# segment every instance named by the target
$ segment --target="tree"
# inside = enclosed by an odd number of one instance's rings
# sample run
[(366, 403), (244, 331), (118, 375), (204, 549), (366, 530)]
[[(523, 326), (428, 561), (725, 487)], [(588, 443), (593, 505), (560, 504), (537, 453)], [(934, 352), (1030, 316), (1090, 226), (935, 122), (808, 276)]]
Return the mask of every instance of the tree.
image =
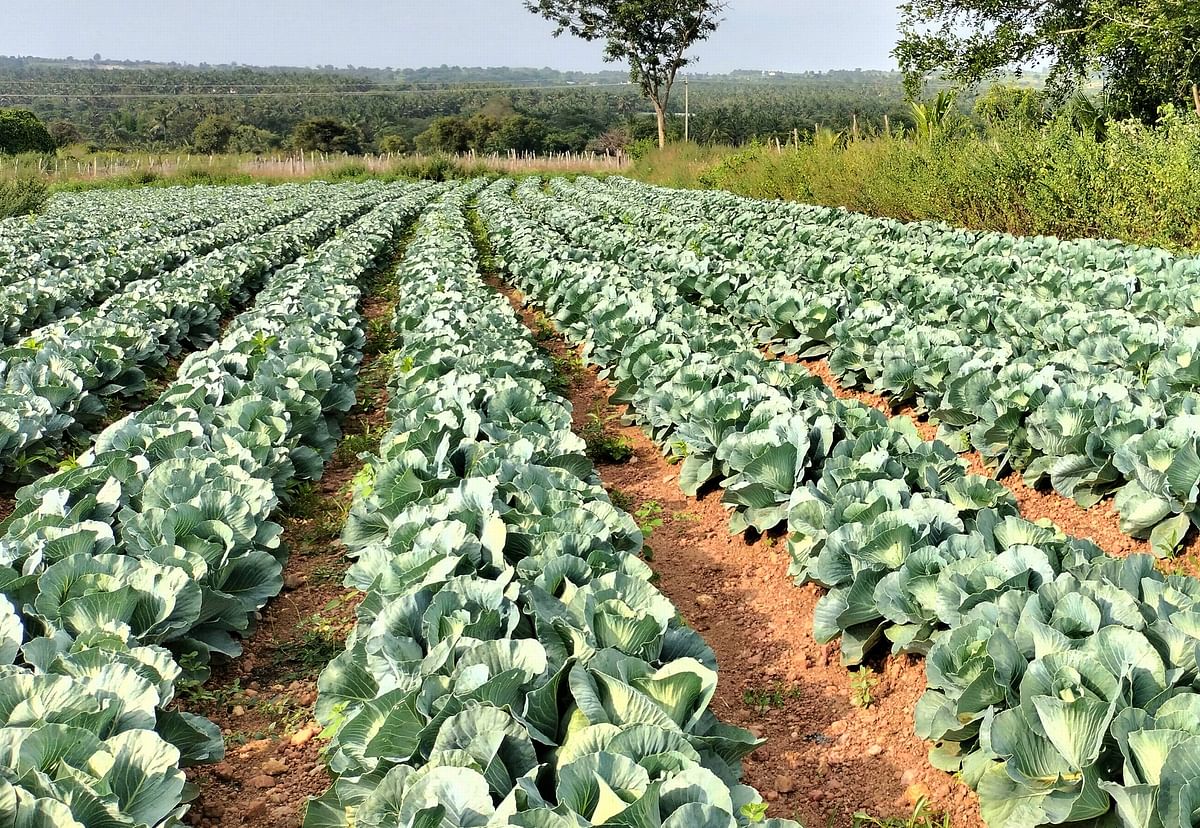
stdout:
[(193, 130), (191, 142), (195, 151), (200, 154), (212, 154), (225, 152), (228, 147), (237, 127), (230, 117), (219, 115), (209, 115), (200, 121)]
[(542, 152), (548, 134), (545, 127), (540, 121), (524, 115), (515, 115), (502, 122), (499, 128), (492, 137), (492, 145), (498, 150), (515, 150), (519, 152)]
[(21, 109), (0, 110), (0, 154), (14, 154), (30, 152), (49, 153), (54, 151), (56, 147), (54, 140), (45, 127), (32, 111)]
[(237, 127), (229, 141), (227, 149), (239, 153), (259, 154), (273, 149), (279, 145), (280, 141), (279, 137), (271, 131), (263, 129), (247, 124), (242, 124)]
[(74, 123), (64, 120), (56, 120), (47, 124), (47, 130), (57, 147), (64, 147), (73, 144), (82, 142), (84, 138), (80, 130)]
[(413, 144), (411, 140), (403, 134), (397, 133), (390, 133), (379, 137), (378, 142), (380, 151), (384, 153), (397, 154), (406, 154), (411, 152), (413, 148)]
[(694, 43), (704, 40), (715, 31), (720, 21), (719, 16), (727, 4), (722, 0), (525, 0), (526, 7), (556, 24), (555, 37), (567, 32), (588, 41), (605, 40), (605, 61), (629, 61), (631, 80), (638, 85), (654, 107), (657, 120), (659, 148), (666, 144), (666, 114), (672, 86), (679, 70), (691, 62), (685, 53)]
[(426, 130), (415, 138), (417, 149), (424, 153), (466, 153), (471, 147), (474, 137), (473, 129), (465, 117), (455, 115), (436, 118)]
[(304, 120), (296, 126), (292, 134), (292, 143), (295, 148), (307, 151), (356, 154), (360, 152), (363, 139), (362, 131), (358, 128), (331, 117), (318, 117)]
[(913, 97), (926, 76), (937, 72), (967, 86), (1010, 69), (1036, 64), (1049, 65), (1048, 91), (1058, 101), (1066, 100), (1097, 73), (1102, 78), (1113, 115), (1129, 114), (1152, 122), (1163, 102), (1194, 103), (1200, 113), (1200, 4), (1185, 0), (943, 0), (909, 0), (901, 6), (901, 39), (893, 52), (905, 73), (908, 90)]

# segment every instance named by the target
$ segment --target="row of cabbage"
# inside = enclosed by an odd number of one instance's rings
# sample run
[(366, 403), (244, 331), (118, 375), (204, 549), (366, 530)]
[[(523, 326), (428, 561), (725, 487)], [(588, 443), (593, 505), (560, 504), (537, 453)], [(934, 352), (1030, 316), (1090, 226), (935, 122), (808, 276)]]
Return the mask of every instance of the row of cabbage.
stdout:
[(110, 254), (116, 249), (127, 249), (222, 221), (220, 205), (240, 195), (247, 196), (246, 206), (253, 203), (253, 190), (257, 190), (258, 203), (276, 198), (263, 187), (242, 189), (242, 193), (223, 188), (201, 187), (175, 187), (56, 194), (40, 215), (0, 220), (0, 284), (6, 285), (40, 272), (51, 272)]
[(169, 359), (213, 341), (228, 310), (246, 305), (269, 273), (297, 257), (387, 197), (383, 185), (359, 185), (328, 191), (321, 206), (281, 225), (272, 226), (295, 210), (292, 206), (265, 211), (258, 235), (194, 260), (173, 271), (133, 282), (92, 310), (39, 329), (19, 345), (0, 351), (0, 479), (26, 481), (57, 462), (64, 448), (85, 443), (110, 415), (113, 405), (145, 392), (148, 373), (164, 371)]
[(741, 758), (758, 744), (748, 732), (719, 723), (708, 708), (717, 680), (714, 654), (650, 583), (651, 572), (639, 557), (643, 536), (632, 518), (612, 505), (571, 428), (570, 404), (546, 389), (553, 371), (507, 302), (481, 282), (462, 208), (472, 188), (459, 189), (425, 214), (400, 271), (401, 295), (394, 322), (399, 348), (389, 404), (391, 428), (356, 482), (356, 496), (343, 537), (354, 559), (345, 583), (366, 592), (345, 652), (320, 677), (317, 714), (333, 737), (326, 753), (336, 784), (308, 807), (305, 828), (456, 826), (735, 828), (755, 822), (781, 828), (795, 823), (760, 819), (765, 807), (754, 790), (738, 784)]
[[(65, 237), (55, 249), (43, 250), (16, 263), (0, 264), (0, 277), (5, 285), (0, 297), (0, 344), (14, 344), (23, 333), (93, 306), (131, 281), (165, 273), (191, 259), (253, 236), (277, 224), (296, 218), (323, 203), (328, 186), (288, 186), (283, 192), (269, 195), (259, 188), (211, 190), (198, 197), (179, 190), (170, 197), (187, 205), (187, 213), (174, 220), (151, 212), (142, 219), (162, 221), (150, 234), (139, 224), (129, 225), (103, 239), (77, 240)], [(124, 210), (106, 218), (119, 228)]]
[[(830, 367), (843, 384), (889, 395), (897, 403), (909, 402), (941, 424), (940, 436), (960, 451), (975, 448), (994, 466), (1021, 469), (1032, 486), (1048, 480), (1058, 492), (1088, 507), (1115, 491), (1124, 531), (1150, 540), (1159, 555), (1175, 551), (1200, 515), (1200, 417), (1196, 416), (1200, 335), (1160, 321), (1142, 321), (1126, 310), (1094, 310), (1081, 302), (1040, 299), (1027, 283), (988, 287), (983, 280), (952, 277), (858, 250), (840, 252), (836, 244), (796, 246), (784, 238), (772, 247), (748, 244), (753, 261), (726, 259), (710, 242), (715, 237), (751, 232), (745, 227), (776, 226), (742, 204), (740, 214), (714, 212), (711, 225), (663, 220), (665, 204), (688, 203), (689, 196), (656, 197), (655, 191), (620, 185), (585, 209), (586, 195), (599, 186), (557, 184), (557, 200), (529, 186), (521, 196), (581, 245), (677, 273), (688, 300), (722, 311), (757, 329), (762, 340), (803, 358), (828, 354)], [(626, 222), (645, 227), (665, 223), (670, 241), (647, 246), (647, 234), (631, 230)]]
[(940, 275), (975, 284), (1004, 284), (1023, 290), (1036, 299), (1068, 298), (1096, 308), (1133, 311), (1138, 317), (1180, 324), (1194, 324), (1200, 311), (1200, 259), (1112, 240), (1092, 239), (1062, 240), (1052, 237), (1019, 237), (1001, 233), (972, 231), (938, 222), (907, 222), (868, 216), (840, 209), (785, 202), (748, 199), (720, 191), (688, 192), (647, 186), (625, 179), (611, 178), (602, 183), (587, 179), (580, 184), (600, 197), (650, 202), (669, 213), (665, 221), (696, 235), (697, 242), (727, 257), (786, 264), (787, 250), (827, 245), (832, 255), (899, 265), (924, 275)]
[(356, 369), (365, 339), (357, 309), (359, 276), (382, 263), (427, 196), (424, 189), (395, 185), (386, 191), (387, 200), (313, 254), (271, 275), (253, 308), (234, 319), (222, 340), (184, 360), (176, 380), (153, 405), (105, 429), (76, 467), (52, 474), (19, 491), (16, 511), (0, 527), (0, 824), (38, 828), (104, 828), (178, 825), (193, 793), (180, 767), (222, 757), (220, 731), (207, 720), (168, 708), (180, 680), (202, 680), (213, 653), (234, 657), (256, 611), (282, 588), (280, 527), (269, 518), (295, 481), (315, 479), (335, 446), (338, 418), (353, 404)]
[(589, 361), (601, 366), (633, 419), (647, 429), (668, 456), (680, 460), (680, 484), (689, 494), (716, 481), (733, 512), (731, 529), (787, 529), (795, 577), (829, 587), (817, 607), (813, 633), (822, 641), (840, 637), (844, 663), (857, 664), (877, 645), (890, 644), (893, 651), (927, 654), (927, 689), (916, 710), (917, 732), (934, 743), (931, 761), (957, 773), (979, 793), (982, 817), (992, 826), (1031, 826), (1059, 823), (1190, 828), (1200, 801), (1200, 581), (1157, 573), (1149, 556), (1109, 559), (1095, 545), (1021, 519), (1011, 495), (993, 480), (965, 474), (963, 464), (943, 442), (923, 442), (905, 418), (890, 422), (872, 409), (835, 400), (797, 367), (763, 357), (754, 338), (725, 316), (698, 310), (674, 276), (627, 257), (616, 261), (581, 246), (520, 210), (500, 183), (480, 198), (496, 252), (523, 291), (538, 301)]

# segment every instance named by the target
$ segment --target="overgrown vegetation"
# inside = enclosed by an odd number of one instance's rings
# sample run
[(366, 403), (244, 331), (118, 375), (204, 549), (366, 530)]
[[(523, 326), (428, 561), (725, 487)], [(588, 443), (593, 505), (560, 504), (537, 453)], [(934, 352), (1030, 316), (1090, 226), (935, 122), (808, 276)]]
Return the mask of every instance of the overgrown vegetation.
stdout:
[(635, 163), (634, 176), (664, 185), (726, 189), (745, 196), (803, 201), (905, 220), (936, 220), (977, 229), (1068, 237), (1107, 237), (1183, 250), (1200, 246), (1200, 120), (1167, 107), (1158, 123), (1148, 126), (1136, 121), (1108, 123), (1078, 110), (1063, 112), (1044, 125), (1017, 118), (1004, 120), (983, 132), (963, 125), (940, 124), (927, 135), (884, 133), (856, 137), (846, 133), (829, 133), (781, 150), (763, 145), (724, 151), (678, 148), (648, 155)]
[(34, 178), (23, 178), (10, 181), (0, 180), (0, 219), (32, 214), (42, 211), (48, 199), (48, 187), (44, 181)]

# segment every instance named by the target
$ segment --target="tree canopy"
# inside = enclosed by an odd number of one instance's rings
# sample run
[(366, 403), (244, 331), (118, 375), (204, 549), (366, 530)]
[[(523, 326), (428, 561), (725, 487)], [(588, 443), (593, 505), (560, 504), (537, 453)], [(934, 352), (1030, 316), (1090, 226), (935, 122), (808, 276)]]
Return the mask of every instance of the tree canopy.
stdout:
[(1154, 120), (1161, 103), (1200, 103), (1195, 84), (1200, 83), (1200, 5), (1193, 0), (910, 0), (902, 5), (901, 38), (894, 53), (908, 77), (910, 94), (917, 90), (923, 78), (936, 72), (954, 81), (970, 85), (1001, 72), (1032, 65), (1046, 65), (1050, 68), (1049, 92), (1061, 101), (1096, 77), (1102, 81), (1111, 113)]
[(297, 149), (334, 153), (358, 153), (361, 149), (363, 138), (361, 130), (354, 126), (346, 124), (335, 118), (316, 117), (307, 119), (296, 126), (292, 134), (292, 144)]
[(638, 85), (654, 106), (658, 124), (659, 145), (664, 147), (666, 135), (666, 111), (672, 86), (679, 70), (691, 62), (686, 53), (691, 46), (715, 32), (726, 4), (723, 0), (525, 0), (526, 8), (557, 24), (556, 36), (566, 32), (589, 41), (605, 40), (605, 60), (612, 62), (624, 60), (629, 63), (631, 80)]
[(46, 153), (53, 152), (56, 148), (56, 143), (46, 128), (33, 112), (23, 109), (0, 110), (0, 154), (14, 154), (30, 152)]

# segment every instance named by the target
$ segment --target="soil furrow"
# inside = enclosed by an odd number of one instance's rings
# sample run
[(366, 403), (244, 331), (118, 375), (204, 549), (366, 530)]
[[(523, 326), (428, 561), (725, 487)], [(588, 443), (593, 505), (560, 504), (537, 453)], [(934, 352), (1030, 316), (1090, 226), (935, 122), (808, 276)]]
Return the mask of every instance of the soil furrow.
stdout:
[(318, 750), (320, 728), (313, 715), (318, 674), (342, 650), (360, 595), (341, 586), (346, 567), (343, 547), (338, 538), (351, 500), (349, 484), (362, 466), (358, 453), (376, 447), (386, 417), (387, 383), (391, 371), (389, 326), (394, 305), (393, 267), (385, 268), (365, 290), (361, 311), (369, 338), (360, 371), (356, 405), (343, 423), (344, 437), (321, 477), (288, 506), (281, 522), (290, 556), (284, 570), (285, 591), (263, 609), (258, 626), (244, 643), (243, 656), (217, 670), (206, 684), (183, 694), (181, 707), (209, 718), (220, 727), (226, 743), (226, 758), (218, 764), (189, 769), (188, 777), (201, 791), (186, 819), (193, 825), (214, 828), (241, 826), (281, 828), (300, 825), (307, 797), (321, 794), (331, 782)]
[(636, 516), (648, 536), (659, 587), (716, 651), (721, 675), (712, 709), (725, 721), (749, 728), (767, 742), (745, 762), (745, 782), (764, 792), (772, 816), (796, 818), (808, 826), (852, 826), (856, 811), (887, 818), (910, 817), (921, 800), (933, 811), (949, 814), (956, 828), (982, 826), (974, 793), (927, 763), (926, 745), (914, 735), (913, 710), (925, 684), (922, 660), (906, 656), (881, 659), (857, 674), (840, 666), (836, 644), (820, 645), (812, 639), (812, 616), (822, 591), (814, 586), (796, 587), (787, 573), (788, 555), (780, 537), (731, 536), (719, 490), (688, 499), (675, 484), (677, 471), (639, 428), (619, 426), (619, 410), (607, 404), (612, 389), (593, 370), (580, 367), (577, 353), (560, 338), (548, 335), (548, 322), (523, 304), (519, 293), (490, 276), (487, 282), (503, 292), (565, 373), (565, 394), (572, 402), (575, 431), (594, 429), (597, 414), (612, 436), (628, 441), (634, 456), (623, 464), (597, 463), (601, 478), (617, 503)]

